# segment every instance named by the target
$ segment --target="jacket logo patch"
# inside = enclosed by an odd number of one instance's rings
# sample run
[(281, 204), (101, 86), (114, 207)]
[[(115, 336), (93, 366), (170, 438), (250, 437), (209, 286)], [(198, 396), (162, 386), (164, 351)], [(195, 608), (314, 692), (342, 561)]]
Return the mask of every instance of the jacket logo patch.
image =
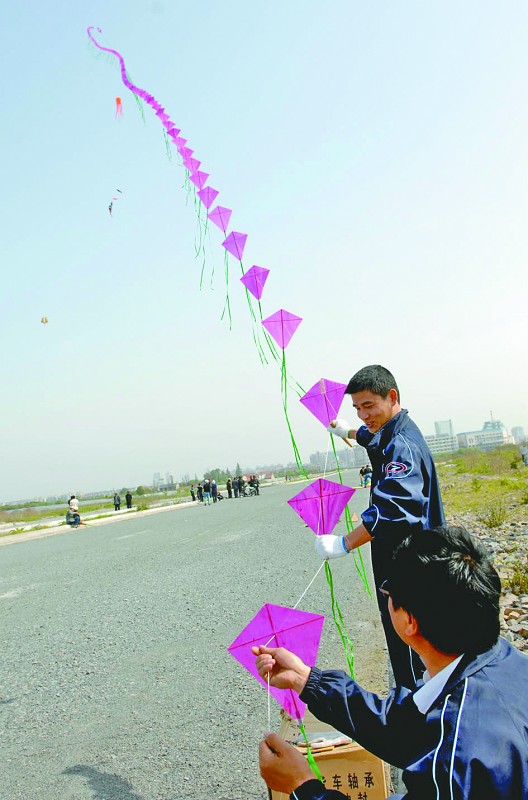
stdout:
[(408, 470), (408, 465), (398, 462), (391, 462), (385, 466), (385, 477), (401, 475)]

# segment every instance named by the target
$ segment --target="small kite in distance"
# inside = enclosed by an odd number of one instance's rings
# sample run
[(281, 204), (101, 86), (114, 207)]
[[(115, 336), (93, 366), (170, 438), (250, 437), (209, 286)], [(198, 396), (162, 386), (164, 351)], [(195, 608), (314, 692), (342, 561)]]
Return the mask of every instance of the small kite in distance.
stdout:
[(116, 97), (115, 101), (116, 105), (115, 112), (115, 117), (122, 117), (123, 115), (122, 102), (121, 97)]
[[(113, 205), (114, 201), (118, 201), (122, 198), (112, 197), (112, 199), (108, 207), (108, 210), (111, 217), (112, 217)], [(122, 193), (121, 190), (116, 190), (121, 193)]]
[(43, 324), (48, 324), (48, 318), (45, 316), (43, 316), (40, 321)]

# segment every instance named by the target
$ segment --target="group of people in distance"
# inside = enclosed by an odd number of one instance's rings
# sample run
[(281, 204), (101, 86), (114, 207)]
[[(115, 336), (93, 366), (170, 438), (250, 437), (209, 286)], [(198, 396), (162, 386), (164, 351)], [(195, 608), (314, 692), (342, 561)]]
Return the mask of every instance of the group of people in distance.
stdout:
[(372, 472), (372, 468), (370, 464), (368, 464), (361, 467), (359, 471), (360, 480), (360, 484), (362, 488), (369, 488), (371, 484)]
[[(233, 479), (229, 478), (226, 483), (226, 488), (228, 495), (229, 500), (234, 496), (235, 498), (247, 496), (248, 494), (259, 495), (260, 493), (260, 484), (256, 475), (250, 475), (246, 483), (245, 479), (239, 475)], [(248, 486), (251, 491), (250, 492), (246, 491)]]
[[(259, 495), (260, 491), (258, 478), (252, 474), (247, 481), (242, 477), (238, 476), (233, 479), (229, 478), (226, 483), (227, 499), (242, 497), (250, 495)], [(211, 502), (215, 503), (224, 499), (215, 480), (211, 480), (207, 478), (202, 482), (198, 483), (196, 489), (192, 483), (189, 491), (193, 502), (197, 501), (209, 506)]]
[[(285, 648), (253, 647), (258, 673), (273, 686), (297, 691), (312, 713), (387, 762), (401, 769), (407, 793), (391, 796), (408, 800), (528, 800), (528, 658), (500, 635), (500, 579), (487, 553), (464, 529), (446, 526), (435, 465), (421, 432), (402, 407), (394, 375), (378, 364), (357, 371), (346, 388), (362, 424), (357, 431), (341, 419), (329, 426), (329, 433), (356, 441), (366, 449), (373, 469), (369, 506), (362, 514), (362, 521), (350, 534), (316, 537), (316, 551), (324, 560), (342, 557), (369, 541), (379, 609), (387, 643), (395, 684), (385, 699), (364, 689), (343, 671), (324, 671), (306, 664)], [(291, 795), (292, 800), (346, 800), (343, 793), (325, 788), (313, 775), (303, 754), (271, 732), (259, 745), (260, 772), (270, 789)]]
[(190, 492), (193, 502), (197, 500), (205, 505), (209, 505), (223, 499), (223, 497), (219, 491), (216, 481), (207, 478), (202, 482), (198, 483), (197, 487), (195, 492), (194, 484), (191, 485)]

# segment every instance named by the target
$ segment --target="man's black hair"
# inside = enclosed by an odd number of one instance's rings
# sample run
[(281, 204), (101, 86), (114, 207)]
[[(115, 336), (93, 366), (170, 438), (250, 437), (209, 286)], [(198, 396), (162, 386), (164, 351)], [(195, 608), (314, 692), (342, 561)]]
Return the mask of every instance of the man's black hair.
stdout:
[(440, 651), (450, 654), (472, 653), (477, 654), (486, 651), (496, 643), (500, 630), (499, 615), (500, 579), (486, 551), (462, 528), (446, 526), (411, 534), (398, 546), (393, 556), (386, 585), (395, 609), (402, 608), (416, 618), (421, 635)]
[(349, 382), (346, 389), (346, 394), (353, 394), (362, 391), (369, 391), (382, 397), (386, 398), (391, 389), (395, 389), (397, 393), (399, 403), (400, 399), (399, 390), (394, 377), (390, 371), (381, 365), (369, 365), (356, 372)]

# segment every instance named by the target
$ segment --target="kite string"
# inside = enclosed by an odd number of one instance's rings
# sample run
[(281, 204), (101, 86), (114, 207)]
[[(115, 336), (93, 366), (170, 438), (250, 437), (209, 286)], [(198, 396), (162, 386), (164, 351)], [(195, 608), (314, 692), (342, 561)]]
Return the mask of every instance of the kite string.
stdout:
[[(314, 576), (310, 581), (308, 585), (301, 595), (298, 600), (292, 608), (292, 610), (296, 610), (299, 605), (304, 597), (307, 593), (318, 576), (324, 566), (324, 560), (320, 565)], [(268, 646), (271, 641), (272, 641), (276, 634), (273, 634), (269, 640), (268, 640), (264, 646)]]
[(271, 731), (271, 703), (270, 680), (270, 674), (268, 671), (267, 676), (267, 703), (268, 725), (268, 731)]

